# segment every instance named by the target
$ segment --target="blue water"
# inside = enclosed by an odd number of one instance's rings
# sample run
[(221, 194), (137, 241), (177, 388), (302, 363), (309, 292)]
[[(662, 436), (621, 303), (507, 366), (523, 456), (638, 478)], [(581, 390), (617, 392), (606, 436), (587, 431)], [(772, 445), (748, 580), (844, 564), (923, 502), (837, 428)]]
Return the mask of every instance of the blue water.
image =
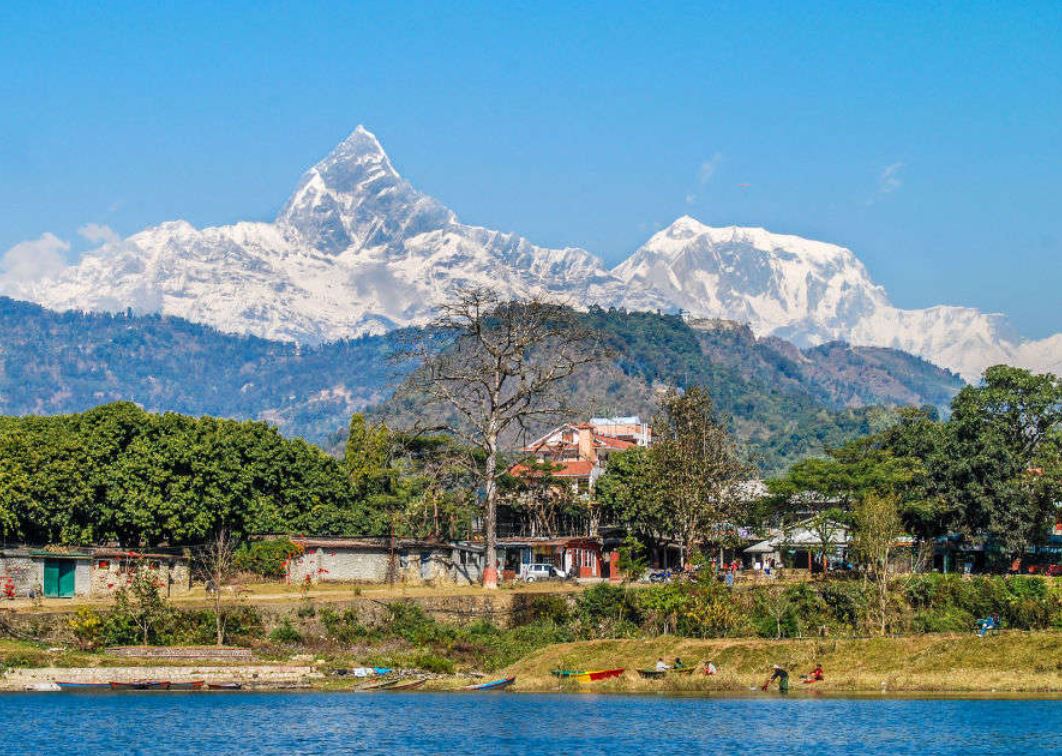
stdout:
[(947, 700), (807, 698), (801, 697), (691, 698), (573, 695), (486, 694), (228, 693), (64, 693), (0, 695), (0, 754), (188, 754), (207, 753), (301, 754), (362, 752), (495, 754), (500, 753), (597, 753), (620, 754), (677, 753), (806, 754), (1062, 754), (1062, 700)]

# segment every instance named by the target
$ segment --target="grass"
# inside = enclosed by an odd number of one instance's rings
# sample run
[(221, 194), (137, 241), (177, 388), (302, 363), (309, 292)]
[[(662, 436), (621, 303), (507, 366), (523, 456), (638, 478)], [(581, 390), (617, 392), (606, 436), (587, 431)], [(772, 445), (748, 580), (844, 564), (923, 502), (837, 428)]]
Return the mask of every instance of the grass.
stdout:
[[(793, 691), (1062, 692), (1062, 633), (1013, 631), (982, 639), (972, 635), (927, 635), (899, 638), (776, 641), (752, 639), (693, 640), (667, 636), (655, 639), (593, 641), (549, 646), (511, 665), (505, 672), (518, 676), (517, 687), (522, 690), (584, 690), (626, 692), (742, 691), (762, 684), (776, 662), (789, 669)], [(698, 674), (647, 681), (637, 676), (635, 668), (651, 667), (660, 656), (669, 661), (678, 655), (689, 665), (712, 659), (721, 673), (710, 678)], [(621, 667), (629, 669), (620, 679), (588, 685), (561, 683), (549, 673), (554, 668), (585, 669)], [(827, 681), (811, 686), (801, 686), (798, 675), (811, 670), (817, 661), (823, 664)]]

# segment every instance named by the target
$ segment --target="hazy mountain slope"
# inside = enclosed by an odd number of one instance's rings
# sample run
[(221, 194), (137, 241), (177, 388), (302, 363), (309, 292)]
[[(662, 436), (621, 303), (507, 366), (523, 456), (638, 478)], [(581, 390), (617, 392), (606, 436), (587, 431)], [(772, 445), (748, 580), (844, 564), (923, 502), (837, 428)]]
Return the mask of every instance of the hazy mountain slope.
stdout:
[[(113, 400), (132, 400), (151, 410), (262, 419), (277, 423), (284, 432), (325, 444), (346, 426), (351, 412), (383, 404), (382, 413), (412, 421), (424, 408), (388, 398), (409, 367), (390, 360), (406, 333), (399, 331), (309, 348), (225, 333), (173, 317), (61, 313), (0, 297), (0, 414), (51, 414), (79, 411)], [(959, 385), (958, 379), (909, 355), (881, 350), (814, 349), (802, 351), (777, 339), (758, 340), (745, 328), (692, 329), (678, 317), (593, 309), (584, 316), (616, 350), (616, 359), (583, 375), (569, 387), (575, 402), (589, 414), (654, 414), (656, 392), (667, 385), (707, 384), (721, 409), (770, 469), (870, 429), (882, 416), (870, 404), (942, 404)], [(900, 390), (897, 374), (909, 381)]]

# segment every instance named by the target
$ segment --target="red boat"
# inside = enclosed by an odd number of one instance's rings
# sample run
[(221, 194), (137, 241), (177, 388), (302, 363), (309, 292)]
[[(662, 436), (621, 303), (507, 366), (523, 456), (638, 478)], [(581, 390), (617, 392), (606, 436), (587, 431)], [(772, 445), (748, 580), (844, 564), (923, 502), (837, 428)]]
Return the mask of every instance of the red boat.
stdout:
[(203, 688), (205, 684), (205, 680), (195, 680), (191, 681), (171, 682), (168, 689), (171, 690), (199, 690)]
[(618, 677), (624, 673), (625, 668), (613, 668), (615, 669), (592, 670), (555, 670), (551, 673), (556, 676), (578, 682), (593, 682)]
[(171, 681), (142, 680), (125, 682), (111, 681), (109, 684), (112, 690), (169, 690), (171, 686)]

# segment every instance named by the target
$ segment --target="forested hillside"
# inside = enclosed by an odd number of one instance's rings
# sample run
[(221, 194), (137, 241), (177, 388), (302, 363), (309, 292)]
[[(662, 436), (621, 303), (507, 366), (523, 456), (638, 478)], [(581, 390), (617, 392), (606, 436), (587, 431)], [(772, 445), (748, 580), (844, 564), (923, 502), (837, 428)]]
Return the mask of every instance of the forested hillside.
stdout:
[[(387, 401), (409, 367), (390, 360), (408, 331), (333, 343), (313, 348), (224, 333), (175, 318), (164, 317), (51, 312), (30, 304), (0, 297), (0, 412), (9, 415), (70, 413), (118, 400), (133, 401), (146, 409), (270, 421), (284, 433), (333, 447), (354, 411), (375, 406), (388, 417), (404, 422), (416, 417), (420, 409), (405, 400)], [(899, 351), (832, 344), (802, 351), (779, 339), (756, 339), (749, 329), (722, 321), (707, 321), (691, 327), (675, 316), (595, 309), (584, 315), (587, 323), (600, 330), (615, 352), (615, 361), (589, 371), (570, 387), (575, 404), (588, 413), (655, 414), (655, 390), (670, 385), (706, 385), (722, 413), (732, 418), (734, 430), (749, 443), (764, 471), (776, 471), (789, 462), (878, 427), (889, 415), (873, 407), (911, 404), (945, 406), (962, 384), (956, 376)]]

